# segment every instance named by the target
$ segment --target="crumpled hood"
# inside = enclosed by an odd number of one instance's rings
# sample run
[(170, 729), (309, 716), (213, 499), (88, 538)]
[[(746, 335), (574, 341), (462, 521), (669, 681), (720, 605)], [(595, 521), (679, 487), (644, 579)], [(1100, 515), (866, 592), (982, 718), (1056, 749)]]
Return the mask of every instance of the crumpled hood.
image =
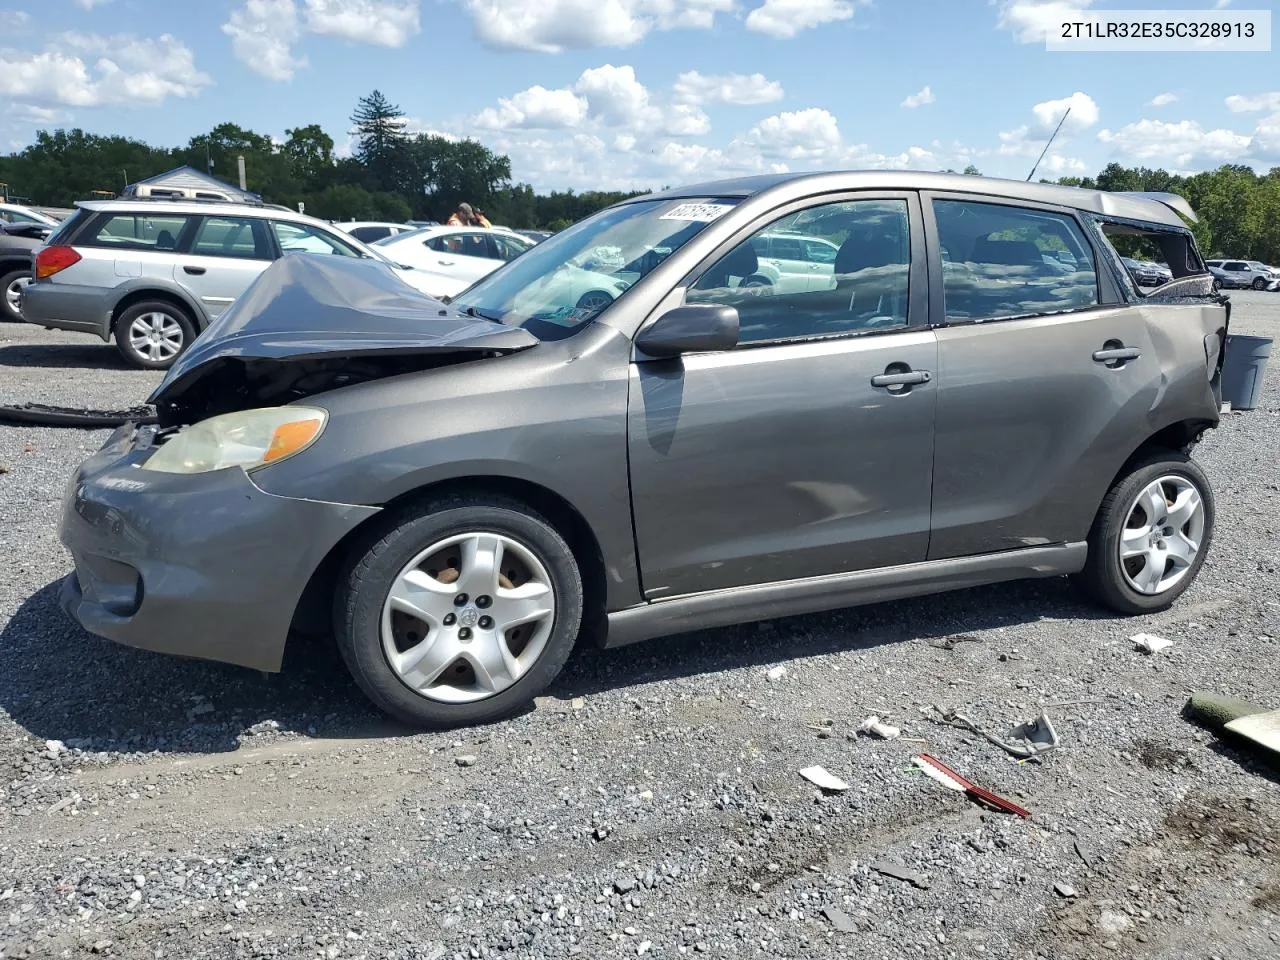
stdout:
[(237, 362), (409, 357), (426, 354), (509, 353), (533, 347), (540, 341), (526, 330), (459, 313), (405, 284), (387, 265), (372, 260), (298, 253), (284, 255), (261, 274), (235, 303), (204, 330), (188, 350), (179, 357), (148, 401), (170, 406), (187, 399), (195, 386), (226, 366)]

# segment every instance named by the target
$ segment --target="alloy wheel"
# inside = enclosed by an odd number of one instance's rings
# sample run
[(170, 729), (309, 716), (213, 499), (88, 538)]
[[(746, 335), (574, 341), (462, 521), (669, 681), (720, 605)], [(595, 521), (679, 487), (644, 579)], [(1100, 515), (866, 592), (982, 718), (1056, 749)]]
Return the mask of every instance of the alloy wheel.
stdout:
[(551, 578), (545, 566), (529, 549), (507, 535), (471, 531), (438, 542), (415, 556), (396, 576), (383, 607), (381, 629), (383, 654), (400, 680), (423, 697), (448, 704), (471, 703), (491, 697), (516, 683), (532, 668), (544, 650), (555, 623), (556, 603)]
[(1184, 477), (1170, 474), (1159, 478), (1143, 488), (1131, 504), (1119, 540), (1120, 567), (1128, 584), (1139, 593), (1154, 596), (1173, 588), (1185, 577), (1195, 562), (1205, 533), (1205, 513), (1201, 493), (1195, 485)]
[(24, 287), (30, 282), (30, 278), (26, 277), (18, 277), (7, 286), (4, 292), (5, 301), (10, 310), (16, 315), (20, 315), (20, 305)]
[(180, 352), (183, 346), (184, 334), (181, 326), (175, 318), (163, 312), (155, 311), (141, 314), (130, 323), (129, 330), (130, 346), (136, 354), (154, 362), (160, 362), (170, 360)]

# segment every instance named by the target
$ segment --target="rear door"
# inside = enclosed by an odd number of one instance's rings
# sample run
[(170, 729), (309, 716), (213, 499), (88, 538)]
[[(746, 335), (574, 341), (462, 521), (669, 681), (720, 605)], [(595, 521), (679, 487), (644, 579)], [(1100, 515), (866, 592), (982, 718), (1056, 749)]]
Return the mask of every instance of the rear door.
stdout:
[(174, 279), (198, 298), (211, 319), (227, 308), (269, 264), (274, 256), (266, 221), (261, 218), (217, 215), (201, 217), (189, 246), (189, 251), (178, 257), (174, 272)]
[(444, 275), (469, 282), (473, 282), (485, 276), (501, 265), (503, 261), (494, 259), (487, 234), (479, 231), (463, 231), (438, 235), (427, 239), (426, 246), (435, 253), (435, 268)]
[[(1112, 254), (1073, 211), (963, 195), (927, 195), (925, 221), (931, 232), (932, 315), (938, 318), (938, 399), (930, 560), (1085, 539), (1102, 496), (1124, 460), (1151, 430), (1146, 420), (1160, 389), (1160, 368), (1140, 306), (1124, 304), (1108, 272), (1096, 269), (1100, 258)], [(1065, 274), (1044, 265), (1044, 252), (1067, 250), (1078, 269)]]
[[(923, 238), (915, 196), (899, 194), (848, 194), (805, 201), (742, 232), (689, 278), (685, 302), (733, 305), (741, 316), (739, 346), (730, 351), (690, 354), (675, 360), (637, 360), (631, 367), (628, 438), (634, 522), (646, 596), (652, 599), (741, 585), (817, 576), (924, 560), (928, 541), (937, 347), (929, 325)], [(849, 246), (848, 270), (838, 287), (820, 291), (741, 285), (759, 269), (756, 251), (763, 232), (794, 220), (796, 210), (809, 213), (807, 231)]]

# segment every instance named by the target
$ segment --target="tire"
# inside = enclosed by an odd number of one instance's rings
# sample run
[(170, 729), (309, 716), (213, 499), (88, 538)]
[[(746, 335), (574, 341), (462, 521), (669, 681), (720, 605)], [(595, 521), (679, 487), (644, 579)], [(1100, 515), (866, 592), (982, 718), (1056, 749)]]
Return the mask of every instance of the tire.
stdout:
[[(195, 325), (185, 310), (166, 300), (150, 300), (136, 303), (125, 309), (116, 320), (114, 330), (117, 349), (126, 361), (132, 365), (146, 369), (167, 369), (190, 345), (196, 337)], [(157, 339), (149, 344), (136, 342), (134, 337), (142, 335), (144, 326), (149, 326), (156, 331)]]
[[(1137, 462), (1106, 494), (1096, 517), (1088, 540), (1088, 558), (1080, 579), (1094, 599), (1121, 614), (1145, 614), (1167, 609), (1192, 584), (1210, 549), (1215, 522), (1215, 505), (1212, 489), (1206, 476), (1190, 457), (1172, 450), (1157, 452)], [(1199, 509), (1191, 514), (1183, 507), (1187, 521), (1179, 526), (1179, 517), (1169, 512), (1169, 496), (1174, 496), (1175, 507), (1188, 489), (1199, 497)], [(1152, 509), (1165, 513), (1163, 526), (1150, 525), (1146, 510), (1139, 502), (1158, 480), (1163, 498), (1152, 502)], [(1128, 531), (1126, 549), (1137, 554), (1121, 561), (1121, 536)], [(1141, 589), (1145, 574), (1157, 579)], [(1188, 543), (1195, 543), (1194, 553), (1188, 558)]]
[(599, 313), (612, 304), (614, 298), (607, 291), (599, 290), (591, 290), (581, 296), (577, 302), (576, 308), (586, 310), (594, 310)]
[(772, 280), (766, 276), (754, 274), (743, 279), (740, 285), (747, 288), (771, 287), (774, 285)]
[[(554, 680), (571, 652), (582, 624), (583, 590), (581, 575), (570, 547), (552, 525), (524, 504), (498, 497), (452, 497), (408, 508), (394, 515), (354, 547), (340, 573), (335, 601), (335, 636), (342, 656), (355, 682), (375, 705), (403, 722), (418, 727), (444, 728), (495, 721), (522, 710)], [(504, 632), (493, 626), (504, 615), (520, 620), (512, 601), (501, 593), (535, 589), (535, 585), (549, 588), (551, 613)], [(469, 544), (498, 541), (505, 541), (498, 586), (491, 595), (466, 591), (466, 584), (483, 582), (483, 565), (468, 562)], [(425, 611), (435, 611), (436, 624), (392, 610), (392, 589)], [(428, 652), (443, 641), (450, 644), (440, 656), (432, 658)], [(496, 663), (501, 669), (481, 672), (481, 663)], [(539, 596), (522, 610), (547, 603)], [(401, 579), (407, 572), (414, 581), (407, 589)], [(513, 659), (519, 671), (509, 670)]]
[(1260, 291), (1264, 290), (1268, 283), (1261, 277), (1256, 277), (1252, 283), (1252, 288), (1256, 291)]
[(1212, 289), (1216, 292), (1222, 289), (1222, 281), (1216, 278), (1212, 282)]
[(0, 321), (21, 322), (23, 318), (14, 305), (12, 299), (21, 283), (30, 279), (32, 272), (28, 269), (19, 269), (0, 275)]

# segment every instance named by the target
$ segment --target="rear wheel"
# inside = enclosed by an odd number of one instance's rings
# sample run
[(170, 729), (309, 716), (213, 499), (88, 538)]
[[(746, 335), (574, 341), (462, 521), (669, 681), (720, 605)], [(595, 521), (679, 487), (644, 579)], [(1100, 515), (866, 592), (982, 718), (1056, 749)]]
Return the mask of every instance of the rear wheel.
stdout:
[(454, 498), (411, 509), (390, 520), (378, 537), (357, 547), (344, 572), (336, 605), (336, 636), (344, 659), (359, 687), (381, 709), (414, 726), (445, 727), (497, 720), (524, 707), (554, 680), (571, 651), (581, 623), (583, 599), (581, 576), (570, 548), (547, 521), (523, 505), (502, 499)]
[(30, 270), (20, 269), (0, 275), (0, 320), (20, 322), (22, 318), (19, 309), (19, 303), (22, 293), (22, 289), (30, 279)]
[(117, 347), (122, 356), (132, 365), (149, 369), (167, 369), (196, 337), (194, 325), (186, 312), (166, 300), (137, 302), (124, 310), (117, 319), (114, 329)]
[(1212, 287), (1214, 291), (1220, 291), (1222, 288), (1222, 281), (1216, 278), (1212, 282)]
[(613, 298), (608, 292), (601, 290), (594, 290), (584, 293), (578, 300), (576, 305), (578, 309), (592, 311), (598, 313), (612, 304)]
[(1110, 489), (1103, 501), (1090, 534), (1088, 560), (1082, 576), (1085, 585), (1097, 600), (1120, 613), (1137, 614), (1165, 610), (1188, 588), (1205, 560), (1212, 539), (1215, 517), (1213, 492), (1205, 475), (1189, 457), (1173, 451), (1163, 451), (1140, 462)]

